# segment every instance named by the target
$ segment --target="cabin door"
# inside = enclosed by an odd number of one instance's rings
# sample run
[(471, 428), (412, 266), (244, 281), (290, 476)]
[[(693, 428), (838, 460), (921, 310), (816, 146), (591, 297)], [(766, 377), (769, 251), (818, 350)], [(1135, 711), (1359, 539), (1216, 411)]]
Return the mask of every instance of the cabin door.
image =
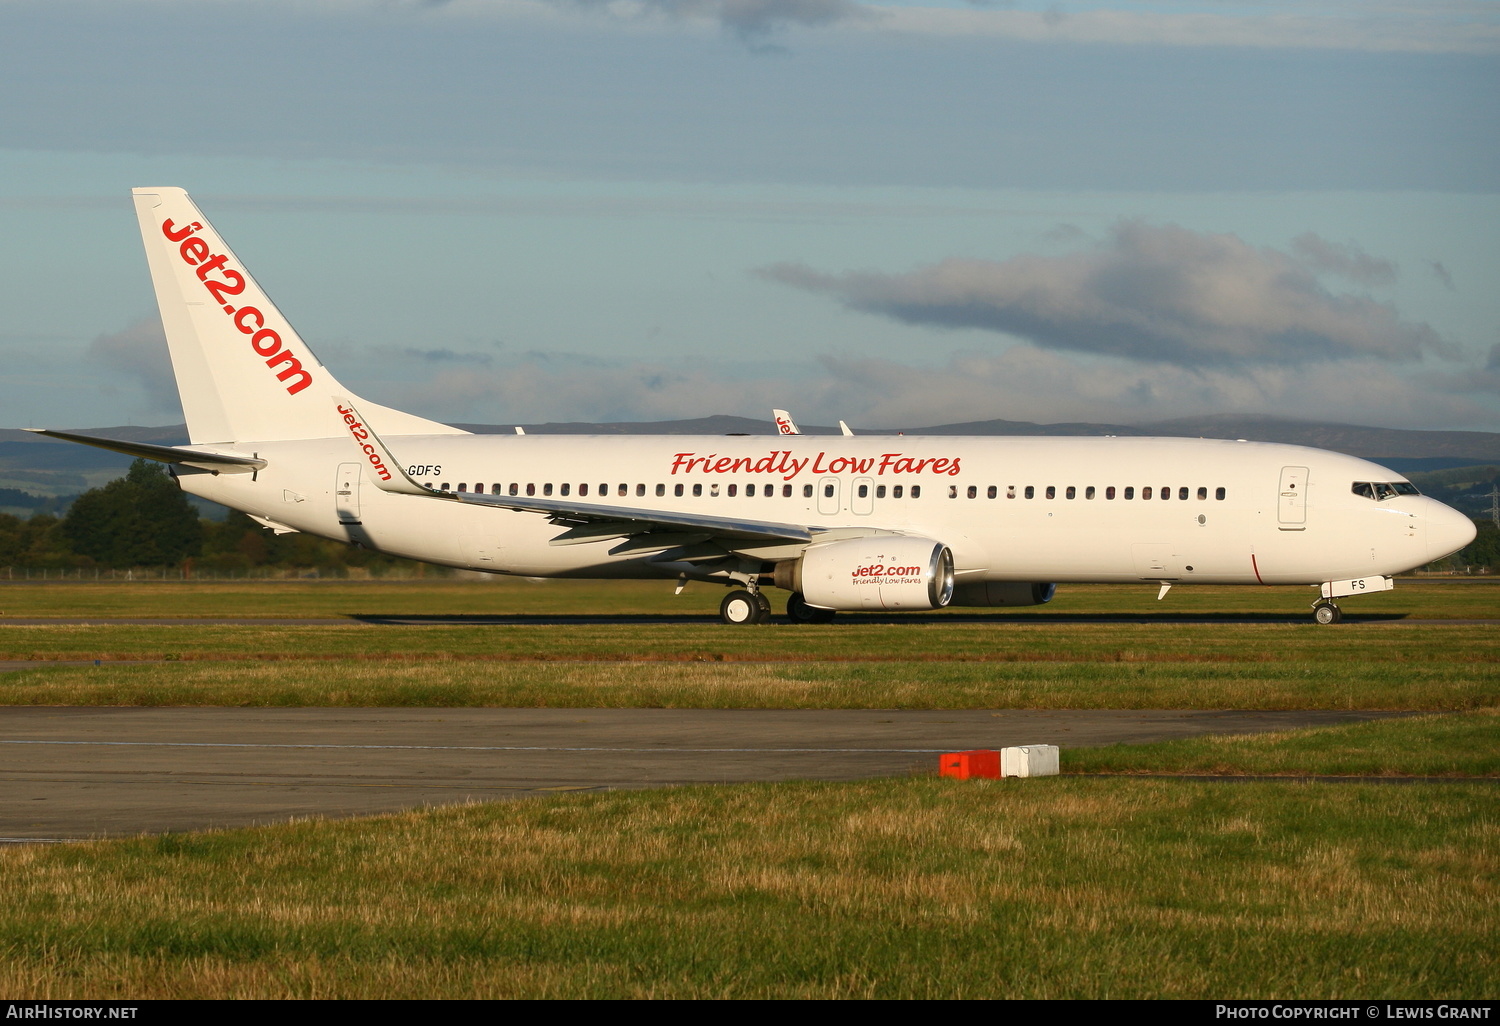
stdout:
[(1309, 471), (1307, 467), (1289, 466), (1283, 468), (1281, 472), (1278, 501), (1278, 524), (1281, 530), (1304, 530), (1306, 523), (1306, 490)]
[(335, 493), (335, 508), (337, 518), (340, 524), (357, 524), (361, 523), (359, 491), (362, 467), (360, 463), (343, 463), (338, 466)]

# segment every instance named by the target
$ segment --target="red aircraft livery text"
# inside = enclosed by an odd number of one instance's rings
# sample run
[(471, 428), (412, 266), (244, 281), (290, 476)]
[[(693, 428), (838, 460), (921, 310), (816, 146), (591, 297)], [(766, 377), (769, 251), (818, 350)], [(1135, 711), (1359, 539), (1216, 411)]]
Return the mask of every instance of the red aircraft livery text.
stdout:
[(223, 254), (212, 254), (206, 241), (195, 234), (203, 229), (201, 223), (195, 221), (180, 229), (169, 219), (162, 224), (162, 231), (168, 240), (180, 244), (179, 253), (184, 262), (196, 268), (196, 275), (240, 332), (249, 336), (252, 349), (273, 370), (281, 366), (276, 376), (285, 385), (288, 394), (295, 394), (311, 384), (312, 376), (301, 364), (299, 359), (286, 349), (279, 334), (264, 324), (264, 316), (254, 305), (237, 308), (225, 298), (240, 295), (248, 281), (242, 272), (226, 265), (228, 257)]
[(384, 463), (379, 451), (366, 440), (371, 436), (367, 428), (355, 418), (353, 410), (340, 405), (337, 408), (351, 434), (360, 445), (376, 474), (383, 480), (390, 480), (392, 476), (390, 471)]
[(811, 474), (872, 473), (878, 476), (928, 473), (936, 475), (956, 476), (961, 472), (960, 457), (911, 457), (899, 452), (882, 454), (879, 458), (867, 457), (833, 456), (821, 451), (814, 457), (796, 458), (790, 450), (778, 450), (759, 457), (750, 456), (732, 457), (713, 453), (702, 455), (692, 452), (678, 452), (675, 456), (671, 471), (672, 475), (697, 473), (712, 474), (776, 474), (789, 481), (810, 467)]

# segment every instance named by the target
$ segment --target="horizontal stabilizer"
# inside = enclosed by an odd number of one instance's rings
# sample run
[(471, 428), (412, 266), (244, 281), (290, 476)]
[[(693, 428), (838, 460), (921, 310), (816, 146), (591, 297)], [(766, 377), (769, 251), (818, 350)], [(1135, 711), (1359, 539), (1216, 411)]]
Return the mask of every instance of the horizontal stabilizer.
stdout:
[(251, 473), (264, 468), (268, 463), (260, 458), (185, 448), (102, 438), (72, 433), (42, 429), (26, 428), (29, 432), (121, 453), (125, 455), (171, 464), (188, 466), (218, 473)]

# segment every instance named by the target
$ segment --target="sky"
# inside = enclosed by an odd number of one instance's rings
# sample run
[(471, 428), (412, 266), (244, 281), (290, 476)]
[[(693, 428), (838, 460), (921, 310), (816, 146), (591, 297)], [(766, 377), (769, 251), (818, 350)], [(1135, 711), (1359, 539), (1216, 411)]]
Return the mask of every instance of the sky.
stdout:
[(1209, 414), (1258, 414), (1403, 428), (1500, 429), (1500, 0), (1154, 0), (876, 3), (824, 0), (0, 0), (0, 427), (162, 425), (182, 420), (129, 197), (132, 186), (183, 186), (334, 374), (364, 397), (447, 422), (645, 421), (788, 409), (803, 423), (902, 428), (989, 419), (1139, 423)]

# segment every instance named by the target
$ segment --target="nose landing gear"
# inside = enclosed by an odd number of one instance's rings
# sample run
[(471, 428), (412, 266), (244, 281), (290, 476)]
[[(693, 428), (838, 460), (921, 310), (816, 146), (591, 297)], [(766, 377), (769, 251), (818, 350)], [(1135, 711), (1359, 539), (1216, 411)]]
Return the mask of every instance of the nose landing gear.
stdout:
[(1340, 608), (1331, 601), (1321, 600), (1313, 605), (1313, 618), (1315, 622), (1321, 625), (1337, 624), (1342, 620), (1342, 614)]

